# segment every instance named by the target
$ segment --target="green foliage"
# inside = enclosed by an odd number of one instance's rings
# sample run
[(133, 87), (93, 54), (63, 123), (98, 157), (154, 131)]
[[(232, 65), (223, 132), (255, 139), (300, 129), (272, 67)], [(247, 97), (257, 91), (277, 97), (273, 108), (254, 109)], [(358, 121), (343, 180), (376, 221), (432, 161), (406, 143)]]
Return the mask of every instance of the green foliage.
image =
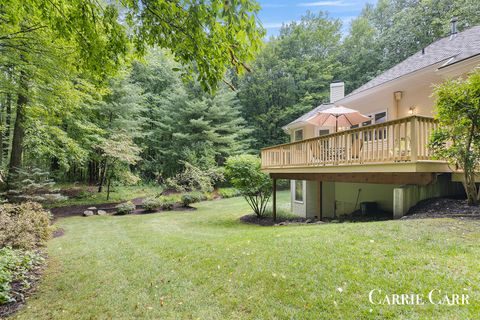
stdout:
[(367, 5), (360, 16), (352, 21), (349, 33), (344, 41), (341, 58), (342, 65), (341, 79), (346, 81), (347, 93), (356, 88), (433, 42), (448, 35), (450, 30), (450, 21), (453, 16), (459, 17), (458, 27), (460, 31), (480, 23), (480, 17), (477, 13), (480, 9), (480, 2), (473, 0), (428, 0), (414, 1), (392, 0), (381, 0), (375, 5)]
[(44, 262), (44, 258), (38, 253), (31, 251), (15, 250), (9, 247), (4, 247), (0, 249), (0, 305), (6, 303), (16, 301), (14, 293), (11, 286), (13, 282), (20, 282), (23, 288), (26, 289), (30, 286), (30, 280), (27, 273)]
[(161, 202), (161, 209), (164, 210), (169, 211), (167, 210), (172, 210), (177, 201), (176, 198), (167, 196), (160, 196), (159, 198)]
[(226, 164), (226, 175), (233, 186), (241, 192), (257, 216), (261, 217), (264, 215), (267, 204), (272, 192), (272, 182), (268, 175), (261, 171), (261, 161), (258, 156), (248, 155), (239, 155), (227, 159)]
[(188, 206), (193, 203), (201, 202), (202, 201), (207, 200), (207, 196), (203, 193), (198, 191), (196, 192), (190, 192), (182, 195), (181, 200), (182, 204), (187, 207)]
[(51, 215), (49, 211), (44, 210), (40, 204), (33, 202), (28, 202), (20, 204), (3, 204), (0, 208), (0, 247), (9, 246), (14, 248), (27, 249), (33, 249), (45, 245), (52, 235), (53, 228), (50, 224), (51, 219)]
[(136, 44), (141, 52), (147, 44), (171, 49), (176, 59), (184, 65), (183, 72), (189, 74), (195, 70), (198, 79), (204, 89), (209, 90), (216, 87), (217, 83), (222, 80), (225, 72), (231, 67), (235, 68), (237, 72), (241, 73), (248, 68), (245, 63), (253, 59), (255, 54), (260, 48), (264, 31), (257, 23), (255, 14), (259, 11), (260, 7), (254, 0), (242, 0), (234, 3), (217, 0), (205, 2), (179, 1), (136, 0), (130, 0), (122, 2), (132, 10), (127, 13), (126, 19), (132, 27), (137, 39)]
[(235, 188), (219, 188), (218, 191), (219, 196), (222, 198), (230, 198), (234, 197), (241, 196), (241, 192)]
[(162, 203), (162, 199), (155, 197), (149, 197), (145, 199), (144, 199), (142, 204), (144, 209), (148, 211), (153, 211), (158, 209), (162, 207), (163, 201)]
[(454, 166), (464, 172), (464, 184), (469, 205), (477, 205), (480, 200), (480, 193), (475, 183), (475, 173), (480, 171), (480, 71), (477, 70), (465, 79), (450, 80), (436, 87), (434, 91), (437, 98), (435, 107), (436, 113), (436, 117), (439, 121), (439, 126), (433, 133), (430, 140), (430, 147), (434, 154), (437, 158), (447, 160)]
[(177, 197), (171, 196), (160, 196), (158, 197), (152, 197), (146, 198), (143, 202), (143, 208), (147, 210), (148, 211), (152, 211), (160, 209), (165, 210), (172, 210), (174, 206), (177, 202)]
[(133, 213), (136, 207), (134, 203), (130, 201), (127, 201), (116, 206), (116, 214), (119, 215), (124, 215)]
[(45, 172), (38, 168), (32, 168), (20, 169), (19, 167), (13, 175), (11, 183), (8, 190), (4, 194), (7, 200), (11, 202), (23, 202), (27, 201), (42, 202), (50, 202), (63, 201), (67, 199), (67, 197), (61, 195), (57, 190), (53, 189), (55, 182), (49, 178), (49, 173)]
[(171, 177), (184, 170), (184, 162), (188, 162), (194, 166), (206, 170), (213, 167), (222, 165), (226, 157), (245, 151), (249, 143), (249, 130), (245, 129), (245, 122), (241, 116), (239, 102), (236, 97), (236, 93), (222, 87), (215, 95), (203, 93), (196, 82), (184, 83), (172, 69), (178, 67), (178, 63), (174, 62), (166, 51), (152, 50), (144, 63), (134, 62), (131, 76), (132, 82), (144, 89), (145, 110), (140, 114), (144, 120), (142, 127), (143, 135), (136, 140), (143, 149), (141, 156), (144, 160), (138, 165), (143, 177), (163, 182), (166, 178)]
[(253, 72), (242, 78), (239, 84), (239, 96), (244, 112), (244, 117), (253, 129), (252, 138), (252, 147), (257, 150), (266, 146), (286, 142), (287, 137), (281, 127), (317, 105), (329, 101), (329, 85), (335, 76), (335, 69), (338, 63), (337, 53), (339, 49), (341, 36), (341, 23), (337, 20), (329, 19), (325, 13), (321, 12), (317, 14), (308, 13), (298, 22), (293, 22), (282, 27), (279, 36), (269, 40), (264, 49), (258, 56), (253, 66)]
[(188, 163), (185, 163), (185, 167), (184, 171), (176, 175), (175, 177), (167, 179), (166, 184), (165, 184), (168, 189), (172, 189), (179, 192), (192, 191), (198, 190), (205, 192), (209, 192), (213, 191), (214, 186), (216, 183), (224, 180), (223, 172), (217, 168), (210, 168), (206, 170), (203, 170)]

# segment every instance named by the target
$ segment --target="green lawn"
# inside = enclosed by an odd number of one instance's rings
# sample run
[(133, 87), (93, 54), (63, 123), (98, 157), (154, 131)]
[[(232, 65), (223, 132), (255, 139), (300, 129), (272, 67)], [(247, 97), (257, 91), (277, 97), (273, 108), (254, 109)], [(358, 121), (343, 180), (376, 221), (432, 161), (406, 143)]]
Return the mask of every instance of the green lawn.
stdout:
[[(37, 294), (29, 300), (28, 306), (16, 316), (20, 319), (275, 319), (398, 319), (474, 319), (480, 314), (480, 264), (480, 222), (440, 219), (277, 227), (262, 227), (240, 224), (237, 219), (250, 210), (241, 198), (199, 203), (197, 211), (114, 217), (76, 217), (60, 220), (57, 225), (65, 229), (65, 235), (49, 242), (50, 262)], [(435, 288), (452, 293), (469, 293), (470, 306), (431, 305), (405, 306), (371, 305), (367, 298), (371, 289), (380, 289), (387, 293), (426, 293)], [(280, 198), (286, 201), (288, 192), (282, 192)]]

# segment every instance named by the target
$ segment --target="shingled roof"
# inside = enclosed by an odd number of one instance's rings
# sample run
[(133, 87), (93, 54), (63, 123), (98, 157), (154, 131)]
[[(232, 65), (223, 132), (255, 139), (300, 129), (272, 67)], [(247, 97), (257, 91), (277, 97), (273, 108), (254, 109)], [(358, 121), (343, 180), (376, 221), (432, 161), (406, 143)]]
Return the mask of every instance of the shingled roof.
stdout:
[[(480, 26), (475, 26), (453, 36), (449, 36), (441, 39), (433, 43), (368, 82), (350, 93), (345, 97), (350, 97), (361, 92), (393, 80), (397, 79), (424, 68), (445, 61), (441, 68), (444, 68), (463, 60), (480, 54)], [(283, 127), (284, 130), (300, 122), (303, 122), (311, 117), (320, 111), (335, 106), (332, 104), (322, 104)]]
[(431, 44), (390, 69), (386, 71), (350, 93), (347, 97), (351, 96), (366, 90), (396, 79), (434, 64), (446, 61), (442, 66), (442, 68), (453, 64), (476, 55), (480, 55), (480, 26), (476, 26), (459, 33), (454, 36), (449, 36), (441, 39)]

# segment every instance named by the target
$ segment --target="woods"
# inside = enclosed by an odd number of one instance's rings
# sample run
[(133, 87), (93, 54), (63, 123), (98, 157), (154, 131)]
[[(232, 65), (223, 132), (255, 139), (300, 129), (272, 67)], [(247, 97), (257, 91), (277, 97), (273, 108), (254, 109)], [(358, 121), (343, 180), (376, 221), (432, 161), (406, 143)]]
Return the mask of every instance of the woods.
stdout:
[[(100, 3), (93, 1), (51, 1), (39, 3), (33, 0), (21, 5), (15, 1), (8, 1), (0, 6), (0, 88), (0, 144), (2, 179), (6, 183), (18, 167), (31, 167), (50, 172), (56, 181), (95, 183), (101, 192), (110, 180), (122, 184), (145, 182), (162, 183), (191, 166), (203, 171), (221, 169), (227, 157), (245, 153), (256, 154), (261, 147), (285, 142), (287, 138), (281, 127), (313, 107), (328, 101), (328, 85), (335, 80), (344, 80), (349, 92), (448, 32), (448, 22), (454, 14), (459, 16), (459, 31), (480, 22), (477, 13), (480, 5), (477, 1), (381, 1), (374, 5), (367, 5), (360, 16), (352, 21), (348, 32), (343, 31), (341, 21), (329, 17), (326, 12), (308, 13), (299, 21), (283, 25), (278, 36), (262, 41), (264, 31), (254, 17), (260, 6), (253, 1), (245, 0), (233, 5), (219, 1), (192, 5), (187, 2), (135, 1)], [(127, 160), (113, 161), (118, 150)]]

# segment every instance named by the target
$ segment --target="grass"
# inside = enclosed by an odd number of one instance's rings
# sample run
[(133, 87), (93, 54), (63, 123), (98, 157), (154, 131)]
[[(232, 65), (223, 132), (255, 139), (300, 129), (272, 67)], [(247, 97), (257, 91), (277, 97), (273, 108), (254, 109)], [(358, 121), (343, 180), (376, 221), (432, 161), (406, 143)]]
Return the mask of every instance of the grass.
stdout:
[(132, 186), (116, 186), (111, 189), (109, 201), (107, 198), (106, 187), (102, 193), (97, 193), (97, 187), (93, 186), (80, 185), (76, 186), (70, 185), (60, 185), (56, 188), (65, 189), (70, 189), (73, 187), (82, 189), (81, 197), (69, 198), (64, 201), (57, 202), (48, 207), (57, 207), (71, 205), (80, 205), (93, 204), (91, 205), (106, 203), (114, 203), (133, 199), (143, 197), (153, 196), (157, 195), (162, 191), (161, 187), (152, 185)]
[[(322, 319), (474, 319), (480, 314), (480, 245), (480, 222), (445, 219), (415, 220), (274, 227), (262, 227), (238, 223), (238, 217), (251, 212), (242, 197), (196, 204), (197, 211), (114, 217), (104, 216), (64, 218), (58, 221), (58, 226), (65, 229), (65, 235), (49, 242), (49, 264), (36, 295), (28, 300), (28, 306), (17, 315), (19, 319)], [(458, 306), (432, 305), (405, 306), (371, 305), (367, 299), (371, 289), (379, 289), (386, 293), (418, 293), (426, 295), (434, 288), (450, 293), (469, 293), (470, 305)], [(281, 191), (279, 198), (286, 203), (289, 193)]]

